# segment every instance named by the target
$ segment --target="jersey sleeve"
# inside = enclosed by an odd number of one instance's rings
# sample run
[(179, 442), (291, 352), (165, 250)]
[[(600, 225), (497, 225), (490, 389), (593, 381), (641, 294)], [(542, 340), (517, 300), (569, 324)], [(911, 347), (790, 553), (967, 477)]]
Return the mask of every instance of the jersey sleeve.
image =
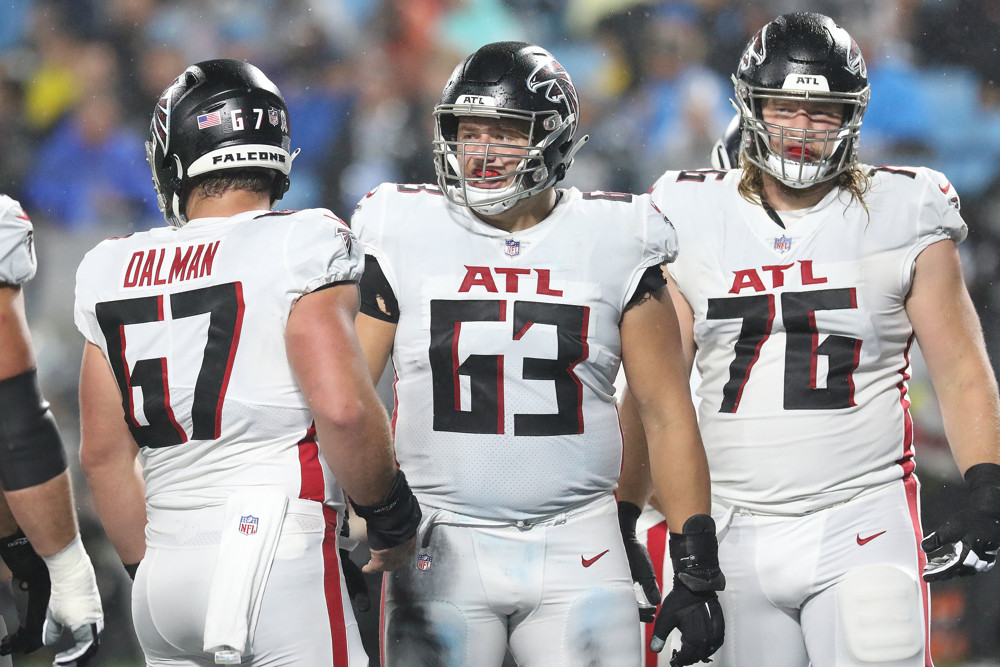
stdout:
[(919, 216), (919, 226), (918, 234), (921, 240), (929, 238), (931, 242), (948, 238), (959, 244), (967, 237), (967, 226), (960, 213), (960, 198), (955, 188), (941, 172), (929, 169), (924, 169), (927, 178), (924, 184), (924, 195)]
[(397, 297), (392, 285), (392, 269), (382, 251), (385, 227), (388, 218), (389, 194), (393, 191), (392, 184), (383, 183), (369, 192), (356, 206), (351, 221), (351, 227), (364, 247), (366, 271), (360, 283), (361, 297), (361, 312), (374, 318), (389, 322), (399, 322), (399, 309)]
[(655, 254), (664, 256), (660, 263), (671, 263), (677, 258), (679, 251), (679, 245), (677, 233), (672, 223), (668, 218), (655, 204), (650, 197), (649, 204), (653, 211), (648, 217), (650, 226), (650, 248)]
[(960, 214), (960, 199), (954, 187), (941, 172), (926, 168), (916, 170), (916, 180), (920, 197), (917, 214), (915, 237), (905, 257), (901, 279), (904, 293), (908, 291), (912, 283), (916, 260), (920, 253), (929, 246), (937, 242), (950, 239), (957, 244), (963, 241), (967, 235), (967, 226)]
[(382, 236), (386, 218), (386, 211), (388, 204), (388, 193), (391, 189), (391, 184), (383, 183), (369, 191), (356, 205), (351, 218), (350, 227), (355, 234), (364, 245), (369, 245)]
[(640, 227), (643, 231), (641, 258), (639, 264), (633, 272), (627, 288), (623, 305), (625, 309), (648, 293), (652, 293), (666, 284), (660, 267), (675, 260), (678, 253), (677, 235), (672, 225), (666, 218), (652, 203), (648, 195), (637, 196), (638, 215), (643, 219)]
[(312, 209), (302, 212), (291, 227), (286, 238), (285, 263), (296, 287), (304, 295), (338, 282), (359, 282), (364, 269), (364, 253), (361, 245), (347, 224), (325, 209)]
[[(669, 211), (672, 204), (676, 203), (674, 196), (671, 192), (672, 185), (676, 180), (676, 172), (668, 171), (659, 178), (649, 190), (650, 205), (670, 229), (672, 236), (674, 252), (666, 268), (670, 276), (676, 279), (677, 273), (683, 270), (684, 248), (681, 243), (680, 234), (671, 220)], [(679, 256), (681, 261), (677, 261)]]
[(17, 201), (5, 195), (0, 195), (0, 283), (19, 285), (34, 277), (36, 270), (36, 261), (33, 243), (33, 229), (31, 221)]
[(100, 246), (88, 252), (77, 269), (75, 288), (74, 313), (74, 322), (77, 328), (87, 341), (102, 347), (103, 338), (100, 334), (99, 322), (97, 322), (95, 309), (96, 299), (93, 292), (92, 279), (92, 267), (99, 266), (99, 262), (95, 262), (94, 255), (100, 251)]

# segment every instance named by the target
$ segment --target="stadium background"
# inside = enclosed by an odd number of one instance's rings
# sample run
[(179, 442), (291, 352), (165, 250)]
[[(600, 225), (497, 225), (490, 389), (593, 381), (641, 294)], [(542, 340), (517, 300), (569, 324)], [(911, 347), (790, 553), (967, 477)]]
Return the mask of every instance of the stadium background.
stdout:
[[(962, 249), (969, 285), (982, 317), (992, 357), (1000, 360), (1000, 292), (993, 285), (1000, 258), (1000, 4), (991, 0), (764, 0), (752, 3), (733, 0), (212, 0), (3, 0), (0, 7), (0, 190), (20, 200), (35, 223), (40, 272), (25, 291), (43, 386), (52, 403), (70, 451), (85, 541), (96, 565), (108, 622), (98, 665), (141, 665), (128, 611), (129, 582), (98, 523), (78, 465), (77, 377), (83, 340), (71, 322), (74, 271), (83, 253), (101, 239), (160, 224), (143, 147), (151, 112), (161, 90), (190, 63), (214, 57), (244, 58), (263, 68), (285, 93), (291, 111), (293, 148), (302, 146), (282, 208), (329, 207), (347, 220), (357, 199), (379, 182), (434, 182), (430, 152), (431, 110), (454, 64), (484, 43), (502, 39), (530, 40), (549, 48), (570, 72), (582, 96), (582, 130), (593, 135), (566, 181), (587, 190), (645, 191), (665, 168), (708, 166), (708, 151), (731, 117), (729, 76), (748, 37), (773, 16), (791, 10), (821, 11), (837, 19), (859, 41), (868, 64), (873, 95), (861, 139), (861, 159), (872, 164), (923, 164), (945, 171), (960, 193), (971, 234)], [(934, 585), (932, 647), (937, 665), (1000, 665), (1000, 573)], [(918, 359), (911, 387), (926, 526), (964, 500), (962, 483), (948, 453), (933, 393)], [(15, 626), (9, 588), (0, 584), (0, 612)], [(52, 654), (41, 650), (17, 664), (47, 664)], [(372, 612), (361, 619), (370, 629)]]

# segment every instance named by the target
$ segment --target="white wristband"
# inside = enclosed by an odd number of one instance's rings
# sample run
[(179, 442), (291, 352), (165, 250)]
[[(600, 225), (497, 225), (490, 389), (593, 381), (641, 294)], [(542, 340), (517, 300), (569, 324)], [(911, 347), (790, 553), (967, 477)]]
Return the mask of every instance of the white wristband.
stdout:
[(93, 566), (78, 534), (64, 549), (53, 555), (43, 558), (49, 571), (51, 583), (51, 594), (49, 608), (56, 621), (71, 628), (103, 620), (103, 614)]

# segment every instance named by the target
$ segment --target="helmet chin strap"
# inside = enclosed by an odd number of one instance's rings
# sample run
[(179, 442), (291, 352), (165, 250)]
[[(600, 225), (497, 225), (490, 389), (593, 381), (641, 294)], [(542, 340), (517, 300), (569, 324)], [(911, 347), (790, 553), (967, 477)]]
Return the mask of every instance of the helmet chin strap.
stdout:
[[(505, 187), (494, 190), (486, 190), (467, 185), (465, 189), (465, 199), (468, 206), (478, 213), (484, 215), (496, 215), (507, 211), (524, 198), (530, 196), (531, 192), (527, 191), (518, 192), (518, 186), (516, 181)], [(497, 197), (503, 197), (498, 201), (490, 201), (480, 204), (483, 200), (492, 200)]]
[(172, 195), (171, 207), (172, 217), (168, 220), (172, 226), (180, 228), (188, 222), (185, 214), (181, 213), (181, 204), (179, 196), (176, 192)]

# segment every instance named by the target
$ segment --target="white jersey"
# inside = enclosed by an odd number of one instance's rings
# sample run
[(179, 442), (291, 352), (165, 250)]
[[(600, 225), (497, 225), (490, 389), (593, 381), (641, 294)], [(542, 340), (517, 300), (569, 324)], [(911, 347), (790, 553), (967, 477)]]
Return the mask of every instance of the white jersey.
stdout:
[(930, 244), (949, 238), (958, 243), (967, 235), (955, 191), (943, 175), (927, 168), (875, 168), (872, 187), (865, 197), (869, 212), (836, 188), (788, 230), (778, 226), (761, 206), (749, 203), (736, 192), (741, 172), (705, 170), (664, 173), (652, 190), (653, 201), (677, 228), (681, 254), (669, 271), (695, 314), (696, 370), (701, 374), (699, 420), (711, 470), (713, 495), (724, 503), (777, 514), (804, 514), (842, 502), (912, 474), (912, 431), (907, 390), (913, 332), (904, 308), (918, 254)]
[(284, 488), (290, 497), (342, 504), (342, 495), (318, 454), (311, 415), (285, 355), (285, 327), (290, 310), (300, 296), (338, 281), (358, 281), (363, 268), (363, 253), (345, 224), (323, 208), (293, 212), (250, 211), (228, 218), (199, 218), (178, 229), (165, 227), (102, 242), (85, 256), (77, 275), (75, 321), (85, 338), (104, 350), (121, 389), (126, 420), (139, 446), (149, 508), (171, 510), (219, 504), (237, 487), (267, 486)]
[(34, 277), (36, 270), (36, 260), (33, 244), (33, 229), (31, 221), (18, 202), (6, 195), (0, 195), (0, 283), (19, 285)]
[(615, 489), (623, 451), (612, 386), (622, 358), (619, 321), (645, 270), (671, 260), (677, 251), (674, 232), (649, 204), (648, 197), (561, 189), (561, 201), (544, 221), (526, 230), (508, 233), (482, 222), (466, 208), (450, 204), (436, 186), (383, 184), (361, 200), (351, 226), (381, 269), (400, 310), (392, 355), (396, 375), (394, 423), (397, 458), (421, 503), (473, 516), (512, 521), (537, 519), (588, 502)]

